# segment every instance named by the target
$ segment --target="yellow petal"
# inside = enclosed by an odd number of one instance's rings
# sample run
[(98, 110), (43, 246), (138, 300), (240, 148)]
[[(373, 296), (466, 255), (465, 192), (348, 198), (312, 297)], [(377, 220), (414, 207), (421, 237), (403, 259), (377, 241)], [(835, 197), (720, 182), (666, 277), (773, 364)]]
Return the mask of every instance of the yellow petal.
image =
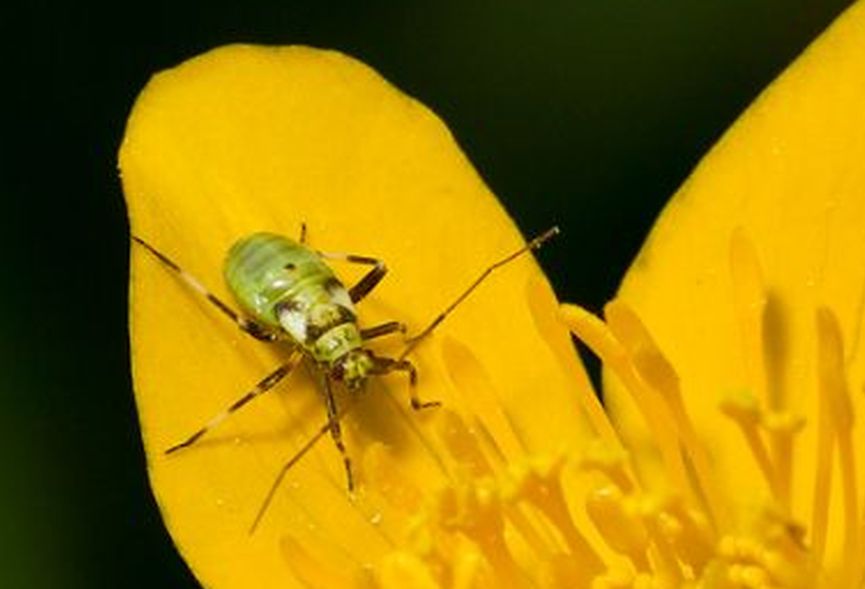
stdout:
[[(758, 502), (771, 493), (741, 433), (717, 408), (723, 397), (735, 391), (748, 391), (771, 416), (769, 445), (782, 498), (797, 521), (810, 525), (817, 450), (818, 380), (816, 310), (824, 306), (835, 314), (846, 349), (846, 372), (853, 391), (853, 413), (862, 416), (865, 375), (862, 330), (865, 319), (865, 65), (865, 3), (859, 1), (828, 29), (744, 114), (704, 160), (666, 208), (622, 284), (619, 296), (635, 310), (679, 375), (684, 402), (707, 449), (718, 481), (739, 506)], [(845, 524), (839, 476), (836, 471), (829, 517), (827, 569), (840, 561)], [(639, 421), (611, 377), (607, 397), (620, 423), (629, 423), (633, 447), (639, 447)], [(808, 422), (793, 446), (785, 436), (789, 428), (772, 429), (772, 423), (796, 424), (792, 416), (804, 416)], [(859, 490), (862, 486), (861, 418), (852, 436), (859, 441)]]
[[(234, 239), (263, 229), (295, 237), (305, 221), (313, 248), (377, 256), (387, 261), (391, 273), (360, 307), (363, 325), (401, 319), (416, 333), (490, 263), (524, 243), (518, 231), (471, 167), (442, 123), (423, 106), (394, 89), (369, 68), (341, 54), (301, 47), (276, 48), (232, 46), (215, 50), (154, 77), (138, 99), (129, 121), (119, 160), (133, 232), (169, 256), (226, 302), (232, 301), (221, 278), (222, 258)], [(133, 247), (130, 315), (135, 387), (152, 485), (173, 539), (203, 584), (222, 588), (286, 588), (303, 582), (347, 583), (389, 554), (379, 580), (426, 574), (393, 551), (407, 542), (412, 507), (446, 482), (450, 474), (446, 443), (432, 433), (437, 411), (415, 414), (408, 409), (407, 380), (397, 374), (377, 381), (343, 425), (360, 487), (351, 501), (338, 453), (327, 439), (290, 471), (256, 534), (248, 535), (250, 524), (279, 468), (324, 422), (324, 409), (306, 371), (297, 369), (277, 390), (247, 406), (194, 446), (167, 457), (162, 453), (220, 412), (280, 362), (286, 349), (252, 341), (140, 247)], [(579, 445), (584, 436), (575, 388), (587, 383), (562, 327), (555, 331), (555, 298), (535, 263), (524, 257), (493, 275), (411, 358), (419, 366), (421, 398), (442, 401), (446, 409), (491, 432), (505, 458), (525, 452), (559, 451)], [(402, 349), (398, 336), (374, 344), (378, 353), (394, 355)], [(348, 283), (361, 274), (357, 268), (334, 265)], [(542, 337), (535, 325), (547, 326)]]

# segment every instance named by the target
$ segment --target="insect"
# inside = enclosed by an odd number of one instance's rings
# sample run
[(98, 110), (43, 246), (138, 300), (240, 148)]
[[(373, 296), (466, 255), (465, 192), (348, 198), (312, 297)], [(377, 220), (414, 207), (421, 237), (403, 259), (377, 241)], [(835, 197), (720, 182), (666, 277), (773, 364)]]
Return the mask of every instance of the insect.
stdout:
[[(229, 250), (224, 260), (223, 273), (227, 285), (240, 309), (240, 313), (224, 302), (173, 260), (140, 237), (132, 235), (133, 241), (143, 247), (244, 332), (260, 341), (285, 344), (289, 350), (287, 360), (258, 382), (255, 386), (185, 439), (167, 449), (165, 454), (172, 454), (193, 444), (243, 406), (272, 389), (302, 360), (312, 367), (322, 385), (328, 421), (281, 469), (253, 522), (250, 532), (254, 531), (286, 473), (328, 431), (343, 459), (349, 492), (354, 488), (351, 462), (342, 439), (340, 420), (347, 408), (337, 408), (332, 386), (338, 382), (351, 391), (360, 391), (369, 377), (401, 371), (408, 376), (411, 409), (420, 410), (437, 406), (440, 402), (420, 400), (417, 391), (417, 370), (406, 357), (421, 342), (493, 271), (526, 252), (536, 249), (560, 231), (553, 227), (488, 267), (417, 335), (406, 339), (407, 345), (397, 358), (378, 356), (366, 345), (370, 340), (393, 333), (406, 333), (406, 325), (395, 320), (365, 328), (359, 327), (355, 306), (375, 288), (388, 272), (384, 261), (368, 256), (317, 251), (306, 244), (306, 226), (302, 225), (299, 241), (271, 233), (256, 233), (240, 239)], [(346, 288), (327, 263), (330, 259), (371, 266), (355, 285)]]

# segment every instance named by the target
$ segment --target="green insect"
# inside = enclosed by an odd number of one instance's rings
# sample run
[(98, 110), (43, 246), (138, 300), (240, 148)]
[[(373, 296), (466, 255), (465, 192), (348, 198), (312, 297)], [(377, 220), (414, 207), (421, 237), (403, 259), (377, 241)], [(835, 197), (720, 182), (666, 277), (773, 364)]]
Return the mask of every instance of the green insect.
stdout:
[[(167, 455), (188, 447), (243, 406), (273, 388), (302, 360), (313, 368), (323, 389), (328, 421), (282, 468), (257, 514), (250, 531), (254, 531), (286, 473), (328, 431), (343, 458), (349, 492), (354, 488), (351, 462), (342, 439), (340, 420), (345, 411), (338, 409), (332, 389), (333, 383), (341, 383), (351, 391), (360, 391), (369, 377), (399, 371), (408, 374), (411, 408), (418, 410), (440, 405), (437, 401), (422, 401), (417, 394), (417, 370), (405, 357), (442, 322), (491, 272), (524, 253), (538, 248), (560, 230), (554, 227), (528, 242), (523, 247), (489, 266), (418, 335), (406, 339), (408, 345), (397, 358), (378, 356), (365, 345), (372, 339), (398, 332), (405, 334), (406, 328), (402, 322), (392, 321), (366, 328), (358, 326), (355, 305), (370, 293), (386, 274), (387, 268), (381, 260), (366, 256), (316, 251), (306, 245), (306, 228), (303, 224), (299, 241), (271, 233), (258, 233), (242, 238), (231, 247), (225, 258), (223, 270), (226, 283), (242, 312), (238, 312), (216, 296), (170, 258), (138, 236), (131, 237), (247, 334), (261, 341), (286, 344), (289, 349), (287, 360), (229, 406), (184, 440), (166, 450)], [(327, 264), (328, 259), (373, 266), (356, 284), (347, 289)]]

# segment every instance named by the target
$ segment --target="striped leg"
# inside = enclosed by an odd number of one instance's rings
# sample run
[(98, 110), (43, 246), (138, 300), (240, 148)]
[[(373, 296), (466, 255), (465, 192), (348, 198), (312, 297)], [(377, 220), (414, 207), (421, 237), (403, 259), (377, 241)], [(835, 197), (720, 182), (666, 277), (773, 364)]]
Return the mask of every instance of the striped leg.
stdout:
[(131, 238), (146, 249), (162, 263), (176, 273), (179, 278), (190, 287), (208, 300), (214, 306), (238, 326), (244, 332), (261, 341), (272, 342), (277, 340), (278, 336), (261, 325), (241, 315), (213, 294), (200, 282), (193, 276), (185, 271), (174, 261), (138, 236), (132, 235)]
[(250, 534), (254, 533), (262, 519), (286, 475), (317, 443), (317, 442), (329, 432), (332, 432), (332, 422), (341, 420), (350, 409), (357, 403), (344, 406), (340, 412), (321, 426), (311, 438), (286, 461), (275, 478), (265, 497), (262, 502), (258, 511), (249, 529)]
[(374, 366), (372, 372), (374, 374), (386, 374), (396, 371), (403, 371), (408, 373), (410, 386), (409, 390), (411, 406), (413, 410), (418, 410), (440, 406), (441, 401), (422, 401), (418, 396), (416, 387), (417, 385), (417, 371), (413, 364), (407, 360), (401, 358), (397, 359), (389, 358), (385, 357), (373, 356)]
[(408, 329), (404, 323), (396, 321), (391, 321), (382, 324), (363, 329), (360, 332), (361, 337), (365, 342), (382, 336), (397, 332), (405, 334)]
[(325, 401), (331, 436), (337, 448), (342, 456), (346, 473), (348, 490), (351, 493), (354, 489), (354, 482), (352, 473), (351, 462), (342, 439), (342, 432), (339, 418), (339, 414), (333, 394), (330, 378), (324, 375), (323, 378)]
[(375, 266), (354, 285), (348, 290), (351, 301), (356, 303), (361, 300), (374, 289), (387, 273), (387, 267), (383, 261), (372, 257), (336, 252), (323, 252), (319, 251), (317, 252), (322, 258)]
[(227, 408), (209, 420), (206, 424), (183, 441), (167, 449), (164, 454), (171, 454), (181, 449), (191, 446), (201, 438), (206, 433), (219, 425), (233, 413), (255, 398), (265, 393), (271, 389), (293, 370), (294, 364), (290, 361), (279, 367), (257, 383), (255, 387), (238, 399)]

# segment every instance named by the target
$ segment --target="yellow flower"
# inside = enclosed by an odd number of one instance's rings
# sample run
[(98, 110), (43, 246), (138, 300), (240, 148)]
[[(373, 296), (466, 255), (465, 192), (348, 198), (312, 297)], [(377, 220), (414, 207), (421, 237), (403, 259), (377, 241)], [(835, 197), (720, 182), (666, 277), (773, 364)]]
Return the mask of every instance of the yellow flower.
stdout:
[[(860, 412), (865, 361), (858, 351), (865, 296), (865, 263), (861, 265), (865, 132), (865, 4), (854, 7), (767, 91), (711, 153), (665, 211), (602, 321), (573, 305), (559, 308), (539, 269), (526, 257), (495, 275), (410, 356), (420, 371), (420, 397), (442, 401), (442, 408), (412, 413), (403, 376), (376, 379), (344, 421), (348, 450), (356, 466), (358, 489), (349, 495), (338, 452), (325, 440), (290, 471), (255, 534), (247, 532), (281, 465), (321, 427), (325, 412), (307, 371), (298, 369), (279, 388), (244, 408), (182, 453), (163, 453), (234, 401), (285, 358), (285, 348), (253, 341), (140, 247), (133, 247), (130, 315), (135, 385), (152, 485), (175, 543), (203, 584), (216, 589), (286, 587), (570, 587), (615, 588), (860, 587), (862, 580), (861, 436), (852, 416)], [(388, 261), (392, 273), (361, 306), (364, 325), (399, 318), (417, 332), (492, 260), (520, 246), (521, 237), (435, 117), (359, 63), (336, 53), (309, 49), (232, 46), (209, 53), (153, 78), (131, 114), (120, 160), (133, 233), (149, 241), (229, 302), (221, 277), (222, 256), (236, 238), (263, 229), (294, 236), (305, 221), (313, 248), (374, 255)], [(572, 349), (566, 326), (604, 360), (611, 423), (597, 401)], [(398, 355), (403, 343), (396, 337), (373, 344), (380, 354)], [(359, 273), (339, 267), (347, 282)]]
[[(853, 419), (862, 416), (865, 364), (860, 341), (865, 309), (865, 165), (865, 19), (865, 3), (857, 3), (763, 94), (709, 154), (665, 210), (606, 313), (606, 327), (577, 308), (565, 307), (562, 314), (575, 331), (591, 339), (606, 363), (606, 404), (631, 453), (631, 462), (646, 490), (686, 499), (706, 523), (710, 550), (697, 561), (685, 558), (706, 587), (861, 587), (865, 570), (862, 429)], [(688, 537), (687, 549), (703, 545), (677, 531), (673, 538)], [(673, 553), (680, 563), (684, 554), (675, 547)]]
[[(250, 525), (281, 465), (318, 430), (326, 415), (310, 374), (298, 368), (277, 390), (245, 407), (191, 448), (166, 457), (163, 453), (242, 395), (286, 357), (286, 348), (253, 341), (142, 249), (132, 249), (131, 325), (135, 387), (152, 484), (168, 527), (185, 559), (205, 585), (219, 588), (286, 587), (292, 577), (320, 587), (339, 586), (371, 575), (385, 585), (418, 550), (452, 550), (460, 555), (460, 574), (470, 577), (481, 562), (478, 551), (443, 542), (445, 527), (470, 526), (471, 500), (484, 505), (503, 489), (465, 486), (464, 481), (502, 471), (528, 454), (543, 456), (579, 449), (588, 435), (575, 399), (574, 384), (590, 389), (564, 328), (557, 325), (555, 297), (535, 263), (526, 257), (507, 266), (470, 299), (410, 358), (418, 365), (420, 397), (441, 401), (444, 407), (419, 413), (409, 410), (407, 378), (398, 374), (375, 380), (343, 425), (358, 484), (356, 497), (349, 497), (339, 455), (327, 439), (290, 471), (255, 534), (249, 535)], [(244, 234), (266, 230), (296, 237), (305, 221), (311, 247), (381, 257), (391, 272), (359, 308), (364, 326), (399, 319), (417, 333), (492, 261), (522, 245), (520, 234), (468, 163), (441, 122), (424, 107), (394, 89), (367, 67), (338, 53), (310, 49), (232, 46), (209, 53), (155, 77), (140, 97), (130, 118), (119, 160), (133, 233), (168, 255), (227, 302), (232, 302), (221, 278), (222, 259), (231, 244)], [(371, 344), (379, 354), (397, 355), (403, 347), (400, 337), (393, 336)], [(333, 263), (348, 283), (364, 270)], [(422, 526), (423, 518), (439, 518), (441, 526)]]

